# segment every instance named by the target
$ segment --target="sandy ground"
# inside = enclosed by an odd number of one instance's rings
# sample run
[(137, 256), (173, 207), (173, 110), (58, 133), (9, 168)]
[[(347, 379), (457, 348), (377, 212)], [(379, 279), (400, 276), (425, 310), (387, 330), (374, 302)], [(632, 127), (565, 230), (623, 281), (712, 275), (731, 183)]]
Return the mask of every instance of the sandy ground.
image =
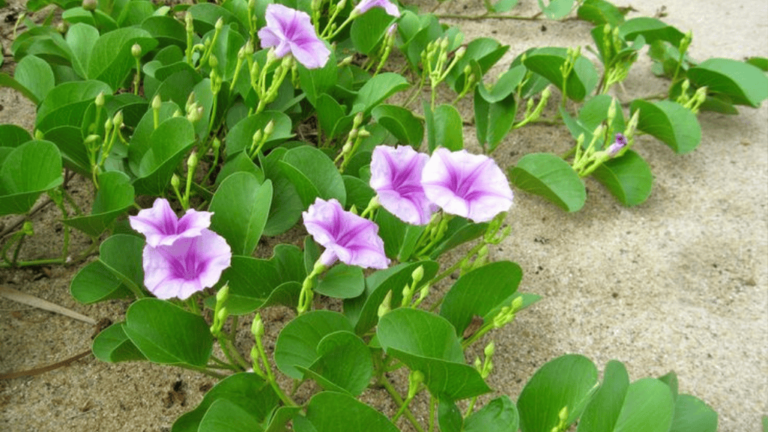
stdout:
[[(633, 379), (677, 371), (681, 392), (695, 394), (720, 413), (720, 431), (758, 431), (760, 415), (768, 412), (768, 104), (758, 109), (742, 108), (739, 117), (702, 113), (703, 142), (697, 151), (681, 157), (650, 137), (643, 137), (634, 147), (650, 164), (656, 180), (649, 201), (631, 210), (621, 206), (596, 182), (588, 181), (589, 200), (577, 214), (566, 214), (540, 198), (517, 192), (509, 220), (514, 234), (492, 252), (493, 258), (517, 261), (525, 271), (521, 290), (544, 295), (544, 300), (519, 316), (515, 323), (486, 337), (496, 341), (496, 368), (489, 381), (497, 393), (516, 398), (529, 376), (546, 361), (565, 353), (581, 353), (593, 359), (601, 370), (610, 358), (624, 361)], [(167, 431), (175, 418), (196, 406), (213, 380), (184, 370), (138, 363), (109, 365), (88, 357), (40, 376), (0, 381), (0, 431)], [(768, 56), (768, 1), (754, 0), (731, 2), (667, 0), (649, 0), (632, 4), (638, 11), (631, 16), (651, 16), (665, 8), (667, 22), (695, 34), (690, 53), (694, 58)], [(0, 373), (49, 365), (90, 349), (92, 326), (0, 299)], [(504, 71), (515, 55), (532, 46), (573, 46), (590, 44), (588, 24), (577, 21), (545, 22), (486, 20), (457, 22), (469, 39), (490, 35), (512, 47), (493, 72)], [(121, 319), (128, 303), (118, 302), (88, 307), (79, 305), (68, 295), (68, 285), (78, 268), (56, 268), (0, 272), (0, 283), (55, 302), (96, 318)], [(564, 127), (531, 126), (509, 135), (494, 155), (504, 168), (530, 152), (564, 152), (572, 143)], [(37, 234), (23, 252), (27, 259), (44, 258), (60, 248), (58, 213), (49, 208), (34, 217)], [(650, 62), (643, 55), (618, 95), (624, 100), (660, 92), (665, 86), (649, 72)], [(35, 110), (14, 93), (2, 88), (0, 92), (0, 122), (31, 127)], [(437, 12), (481, 14), (482, 2), (446, 2)], [(276, 335), (285, 311), (266, 313), (269, 334)], [(394, 407), (378, 392), (369, 392), (365, 398), (390, 413)], [(523, 0), (515, 12), (526, 16), (536, 12), (536, 2)], [(477, 146), (472, 128), (464, 129), (468, 146)], [(75, 185), (81, 201), (89, 200), (87, 187)], [(471, 105), (465, 100), (460, 107), (465, 118), (471, 117)], [(418, 417), (425, 415), (423, 399), (415, 402)], [(81, 237), (73, 245), (75, 253), (87, 246)], [(243, 352), (251, 348), (244, 333)]]

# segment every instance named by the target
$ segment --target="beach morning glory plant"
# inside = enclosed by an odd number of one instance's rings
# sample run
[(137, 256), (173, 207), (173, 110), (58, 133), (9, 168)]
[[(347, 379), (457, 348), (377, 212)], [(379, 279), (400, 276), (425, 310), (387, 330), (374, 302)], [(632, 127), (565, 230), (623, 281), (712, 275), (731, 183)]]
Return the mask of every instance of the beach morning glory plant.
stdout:
[(414, 225), (423, 225), (428, 223), (433, 213), (437, 210), (437, 206), (428, 200), (421, 183), (422, 172), (429, 158), (427, 154), (416, 152), (411, 146), (400, 146), (396, 148), (389, 146), (377, 146), (372, 153), (370, 187), (376, 191), (380, 205), (405, 222)]
[(188, 209), (183, 217), (178, 218), (171, 208), (169, 202), (165, 199), (159, 198), (154, 201), (152, 208), (142, 210), (135, 216), (129, 216), (129, 221), (132, 228), (146, 236), (147, 245), (154, 247), (171, 245), (179, 239), (196, 237), (200, 235), (203, 229), (208, 228), (210, 224), (212, 213), (193, 209)]
[(378, 7), (384, 9), (387, 14), (394, 17), (400, 17), (400, 12), (397, 6), (388, 0), (362, 0), (355, 8), (352, 13), (361, 15), (373, 8)]
[(268, 4), (266, 11), (266, 19), (267, 25), (258, 32), (262, 48), (274, 48), (276, 58), (281, 58), (290, 53), (300, 63), (308, 69), (322, 68), (329, 59), (330, 51), (325, 44), (317, 35), (308, 14), (279, 4)]

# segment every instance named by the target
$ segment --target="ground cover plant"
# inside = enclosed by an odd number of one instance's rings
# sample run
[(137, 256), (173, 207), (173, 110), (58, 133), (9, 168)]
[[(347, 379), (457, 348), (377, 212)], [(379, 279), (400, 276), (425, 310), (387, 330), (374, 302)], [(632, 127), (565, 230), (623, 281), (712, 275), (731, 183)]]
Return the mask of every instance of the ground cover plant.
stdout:
[[(515, 404), (502, 397), (476, 412), (460, 413), (454, 403), (488, 391), (483, 381), (491, 369), (492, 345), (474, 368), (465, 364), (461, 350), (492, 329), (505, 325), (536, 298), (515, 292), (523, 272), (513, 262), (487, 263), (487, 248), (508, 234), (502, 221), (513, 197), (502, 172), (489, 159), (462, 151), (461, 118), (451, 104), (437, 104), (436, 89), (443, 81), (456, 90), (457, 98), (473, 95), (478, 138), (491, 153), (509, 131), (539, 120), (553, 84), (571, 101), (586, 101), (575, 116), (568, 113), (578, 105), (565, 104), (560, 115), (576, 141), (572, 155), (528, 155), (509, 174), (517, 188), (541, 194), (569, 211), (580, 208), (586, 196), (580, 178), (592, 174), (629, 206), (642, 202), (650, 191), (650, 170), (630, 148), (637, 133), (650, 133), (680, 152), (692, 150), (701, 137), (693, 110), (756, 103), (765, 98), (765, 75), (745, 63), (705, 62), (698, 65), (684, 55), (691, 36), (676, 37), (667, 25), (600, 22), (593, 34), (606, 70), (598, 94), (619, 82), (647, 38), (665, 50), (678, 49), (678, 56), (659, 57), (660, 73), (671, 70), (673, 102), (632, 101), (628, 122), (618, 99), (592, 94), (599, 80), (592, 64), (575, 49), (542, 49), (524, 53), (491, 89), (477, 83), (505, 49), (493, 40), (470, 41), (464, 48), (458, 30), (441, 26), (434, 17), (400, 9), (389, 3), (277, 5), (237, 2), (165, 9), (141, 1), (122, 4), (63, 4), (64, 37), (51, 27), (34, 27), (18, 36), (13, 50), (19, 64), (14, 78), (1, 78), (40, 104), (34, 137), (16, 127), (3, 126), (3, 212), (24, 214), (45, 191), (61, 209), (67, 226), (92, 235), (100, 257), (81, 271), (71, 285), (74, 297), (85, 303), (135, 295), (125, 322), (110, 327), (94, 342), (94, 353), (105, 361), (149, 360), (217, 374), (255, 369), (223, 380), (198, 409), (177, 421), (178, 430), (221, 430), (223, 418), (230, 429), (278, 428), (290, 420), (296, 429), (338, 430), (341, 415), (350, 415), (349, 430), (357, 430), (356, 421), (391, 429), (390, 421), (353, 399), (372, 381), (387, 388), (387, 370), (408, 367), (410, 388), (399, 415), (410, 417), (407, 404), (419, 391), (429, 391), (435, 412), (428, 426), (449, 430), (516, 430), (518, 414), (522, 430), (563, 430), (581, 416), (580, 428), (667, 430), (688, 407), (703, 407), (696, 399), (676, 396), (672, 386), (648, 378), (629, 385), (621, 366), (613, 363), (598, 391), (595, 367), (587, 359), (568, 355), (542, 368)], [(273, 362), (261, 349), (262, 323), (254, 317), (255, 350), (248, 361), (238, 353), (224, 325), (277, 303), (296, 308), (299, 316), (281, 332)], [(62, 185), (61, 165), (93, 180), (99, 191), (89, 216), (75, 208)], [(301, 221), (309, 233), (303, 249), (280, 244), (269, 261), (251, 258), (261, 236), (275, 236)], [(296, 380), (312, 379), (325, 389), (300, 409), (276, 383), (270, 363)], [(180, 220), (161, 197), (127, 223), (123, 218), (138, 196), (167, 197), (187, 212)], [(15, 259), (31, 227), (25, 226), (3, 246), (6, 266), (38, 265)], [(428, 80), (431, 88), (419, 114), (384, 100), (407, 89), (406, 108), (417, 102)], [(441, 270), (434, 259), (465, 242), (473, 242), (465, 257)], [(589, 413), (606, 413), (606, 401), (625, 400), (607, 425), (589, 427)], [(316, 294), (342, 299), (344, 314), (311, 309)], [(646, 417), (636, 406), (637, 400), (657, 403), (658, 425), (632, 424)], [(443, 298), (428, 288), (456, 270), (462, 275)], [(405, 73), (386, 72), (391, 51), (404, 53)], [(587, 17), (590, 7), (613, 11), (604, 3), (584, 2), (578, 14)], [(425, 133), (429, 155), (394, 143), (421, 146)], [(474, 315), (483, 318), (480, 330), (465, 332)], [(225, 358), (211, 357), (215, 338)], [(49, 262), (67, 262), (66, 250)], [(483, 423), (501, 414), (498, 427)], [(704, 408), (703, 420), (711, 427), (712, 415)]]

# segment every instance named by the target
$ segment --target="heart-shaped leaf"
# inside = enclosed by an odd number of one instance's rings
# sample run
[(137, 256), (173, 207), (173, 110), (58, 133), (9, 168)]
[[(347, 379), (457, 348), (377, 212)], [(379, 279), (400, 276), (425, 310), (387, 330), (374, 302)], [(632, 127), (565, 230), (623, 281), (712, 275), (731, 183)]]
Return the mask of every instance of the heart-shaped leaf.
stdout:
[(104, 265), (102, 261), (94, 261), (82, 268), (73, 279), (70, 286), (70, 291), (73, 297), (79, 302), (85, 304), (90, 304), (112, 299), (130, 297), (132, 293), (114, 273)]
[(198, 432), (216, 432), (225, 430), (229, 432), (261, 432), (263, 429), (257, 420), (247, 411), (242, 408), (237, 404), (226, 399), (219, 399), (214, 401), (205, 413), (198, 428)]
[(129, 27), (115, 30), (104, 34), (99, 37), (93, 46), (88, 64), (88, 78), (103, 81), (112, 88), (119, 88), (131, 69), (135, 67), (135, 60), (131, 53), (132, 46), (137, 43), (142, 49), (142, 53), (146, 53), (157, 47), (157, 42), (147, 31), (137, 28)]
[(382, 347), (387, 354), (400, 360), (412, 370), (421, 371), (425, 377), (425, 384), (431, 393), (439, 398), (455, 400), (476, 396), (491, 391), (476, 369), (464, 363), (464, 355), (453, 326), (443, 318), (420, 309), (398, 308), (386, 314), (380, 319), (376, 334)]
[(251, 255), (256, 247), (266, 224), (272, 200), (272, 183), (268, 180), (262, 184), (251, 173), (241, 172), (231, 175), (223, 182), (214, 195), (209, 208), (214, 214), (211, 220), (211, 228), (224, 237), (232, 248), (234, 254), (243, 255)]
[(489, 152), (492, 152), (500, 143), (512, 127), (517, 113), (517, 105), (514, 94), (510, 94), (506, 98), (494, 103), (490, 103), (484, 99), (481, 93), (480, 86), (475, 90), (474, 107), (477, 139), (483, 147), (487, 147)]
[(702, 401), (692, 395), (682, 394), (676, 398), (674, 410), (674, 418), (669, 432), (716, 432), (718, 428), (718, 414)]
[(261, 164), (265, 177), (273, 182), (273, 199), (267, 223), (264, 229), (264, 235), (273, 236), (284, 232), (296, 224), (305, 208), (299, 195), (289, 177), (285, 174), (281, 168), (280, 163), (287, 150), (283, 148), (276, 148), (265, 157), (260, 157)]
[(415, 117), (411, 111), (396, 105), (385, 105), (383, 104), (376, 107), (372, 110), (372, 115), (378, 124), (383, 126), (403, 144), (408, 144), (416, 147), (420, 146), (424, 133), (424, 128), (420, 120)]
[(345, 299), (357, 297), (362, 294), (365, 288), (365, 280), (362, 268), (355, 266), (350, 266), (339, 263), (326, 272), (315, 288), (315, 292), (329, 297)]
[(117, 323), (110, 326), (99, 333), (94, 340), (92, 350), (96, 358), (102, 361), (110, 363), (116, 363), (126, 361), (141, 361), (147, 359), (130, 340), (124, 332), (124, 323)]
[(649, 166), (641, 156), (632, 150), (628, 150), (625, 154), (620, 157), (608, 160), (597, 168), (591, 175), (605, 186), (621, 203), (629, 207), (641, 204), (649, 197), (652, 187), (653, 176)]
[(695, 115), (689, 110), (676, 102), (666, 101), (649, 102), (639, 99), (632, 102), (631, 111), (641, 110), (638, 121), (638, 130), (648, 133), (668, 145), (678, 154), (684, 154), (692, 151), (701, 143), (701, 128)]
[(92, 207), (90, 215), (63, 220), (65, 223), (91, 236), (98, 236), (104, 232), (116, 218), (134, 205), (134, 189), (127, 175), (115, 171), (99, 174), (99, 189)]
[(193, 125), (184, 117), (176, 117), (167, 120), (151, 133), (149, 150), (143, 155), (139, 169), (139, 178), (135, 180), (134, 185), (137, 195), (146, 195), (161, 196), (168, 186), (174, 171), (189, 150), (195, 143), (195, 134)]
[(131, 289), (132, 293), (140, 293), (144, 280), (144, 275), (142, 262), (144, 243), (144, 239), (135, 235), (117, 234), (106, 239), (100, 246), (100, 262), (107, 268), (124, 284)]
[(105, 95), (112, 95), (112, 90), (108, 85), (100, 81), (84, 81), (65, 82), (50, 90), (38, 109), (35, 127), (45, 133), (50, 130), (62, 126), (72, 126), (81, 127), (84, 114), (95, 98), (101, 93)]
[(441, 104), (433, 111), (426, 101), (424, 103), (424, 112), (427, 126), (428, 148), (430, 152), (434, 151), (437, 147), (443, 147), (453, 151), (458, 151), (464, 148), (463, 139), (463, 121), (457, 109), (451, 105)]
[[(330, 56), (326, 63), (322, 68), (308, 69), (299, 63), (298, 68), (301, 88), (307, 96), (307, 100), (314, 106), (317, 107), (317, 98), (321, 95), (325, 94), (336, 85), (338, 77), (338, 69), (337, 62), (334, 50), (331, 50)], [(358, 21), (354, 20), (353, 26)], [(362, 19), (363, 17), (357, 18)]]
[(35, 140), (22, 144), (11, 151), (5, 156), (0, 169), (0, 215), (15, 214), (22, 214), (30, 210), (39, 196), (44, 192), (58, 186), (63, 182), (62, 173), (62, 161), (59, 151), (54, 144), (48, 141), (39, 141)]
[(317, 310), (299, 316), (287, 324), (280, 333), (277, 339), (274, 356), (276, 365), (285, 374), (296, 379), (302, 379), (304, 374), (298, 367), (309, 368), (321, 355), (318, 351), (318, 345), (323, 338), (332, 333), (340, 331), (354, 332), (348, 319), (339, 313), (323, 310)]
[(735, 104), (757, 107), (768, 97), (768, 77), (758, 68), (750, 64), (734, 60), (721, 58), (711, 58), (688, 70), (687, 76), (691, 83), (698, 87), (707, 87), (708, 93), (713, 93), (725, 96)]
[(394, 73), (381, 73), (368, 80), (360, 89), (353, 103), (352, 114), (363, 112), (367, 114), (375, 107), (395, 93), (402, 91), (410, 87), (408, 81), (401, 75)]
[(337, 199), (343, 207), (346, 201), (346, 193), (341, 175), (333, 162), (325, 153), (313, 146), (301, 146), (287, 151), (279, 163), (280, 167), (293, 184), (305, 208), (314, 203), (315, 199), (319, 197), (326, 200)]
[(197, 366), (205, 366), (212, 352), (213, 338), (206, 322), (201, 316), (187, 311), (169, 302), (151, 298), (146, 298), (137, 301), (130, 306), (126, 313), (125, 333), (147, 359), (155, 363), (168, 364), (187, 364)]
[(669, 431), (672, 424), (675, 408), (673, 396), (668, 386), (655, 378), (645, 378), (631, 383), (627, 390), (620, 413), (613, 430), (625, 432), (660, 432)]
[(538, 370), (527, 383), (519, 397), (517, 404), (520, 417), (520, 428), (522, 432), (549, 432), (560, 423), (559, 415), (563, 409), (567, 409), (566, 425), (573, 423), (580, 415), (598, 387), (597, 369), (593, 363), (584, 356), (571, 354), (562, 356), (548, 362)]
[(344, 331), (339, 331), (326, 336), (318, 343), (317, 352), (320, 356), (309, 369), (298, 367), (305, 375), (314, 379), (326, 390), (346, 392), (353, 396), (359, 396), (367, 387), (373, 373), (373, 365), (370, 350), (363, 340), (353, 333)]
[(49, 91), (53, 89), (55, 85), (55, 81), (53, 71), (47, 62), (33, 55), (25, 57), (17, 64), (14, 75), (15, 80), (28, 89), (35, 95), (38, 101), (44, 100)]
[(515, 167), (509, 170), (510, 181), (521, 190), (544, 197), (568, 212), (574, 212), (582, 208), (586, 200), (586, 190), (580, 178), (568, 163), (555, 155), (547, 153), (535, 153), (527, 155), (520, 159)]
[(368, 432), (398, 432), (397, 428), (380, 412), (348, 395), (332, 392), (322, 392), (313, 396), (307, 407), (306, 418), (316, 432), (358, 432), (364, 430)]
[(645, 17), (639, 17), (628, 20), (619, 26), (619, 36), (628, 41), (633, 41), (639, 36), (643, 36), (647, 44), (651, 44), (659, 40), (666, 41), (676, 47), (679, 46), (681, 41), (685, 35), (676, 28), (665, 23), (655, 18)]
[(498, 41), (492, 38), (477, 38), (467, 44), (465, 54), (450, 71), (446, 79), (447, 84), (458, 92), (462, 90), (468, 77), (463, 73), (466, 66), (476, 63), (479, 67), (479, 77), (476, 72), (475, 79), (479, 82), (488, 70), (495, 65), (508, 50), (509, 46), (500, 44)]
[[(230, 292), (226, 305), (229, 313), (233, 315), (244, 315), (252, 312), (259, 308), (278, 286), (282, 282), (273, 262), (248, 256), (233, 255), (231, 265), (223, 273), (220, 280), (229, 285)], [(211, 302), (213, 307), (215, 298), (213, 296)]]
[[(20, 146), (22, 144), (32, 140), (32, 138), (28, 131), (19, 126), (12, 124), (2, 124), (0, 127), (0, 147), (13, 148)], [(0, 161), (0, 165), (2, 165), (2, 161)]]

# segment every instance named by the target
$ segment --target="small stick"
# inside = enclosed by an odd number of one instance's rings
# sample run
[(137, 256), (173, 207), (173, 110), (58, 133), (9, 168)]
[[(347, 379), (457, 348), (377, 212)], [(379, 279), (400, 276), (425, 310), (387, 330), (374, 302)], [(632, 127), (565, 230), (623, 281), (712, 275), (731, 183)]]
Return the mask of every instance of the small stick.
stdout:
[(89, 350), (64, 360), (44, 367), (32, 369), (26, 371), (14, 372), (6, 374), (0, 374), (0, 380), (11, 379), (27, 376), (34, 376), (57, 369), (61, 367), (67, 366), (71, 363), (92, 353)]
[(27, 305), (52, 312), (58, 313), (93, 325), (97, 325), (96, 321), (91, 318), (78, 313), (71, 310), (55, 304), (4, 286), (0, 286), (0, 297), (4, 297), (11, 300)]

